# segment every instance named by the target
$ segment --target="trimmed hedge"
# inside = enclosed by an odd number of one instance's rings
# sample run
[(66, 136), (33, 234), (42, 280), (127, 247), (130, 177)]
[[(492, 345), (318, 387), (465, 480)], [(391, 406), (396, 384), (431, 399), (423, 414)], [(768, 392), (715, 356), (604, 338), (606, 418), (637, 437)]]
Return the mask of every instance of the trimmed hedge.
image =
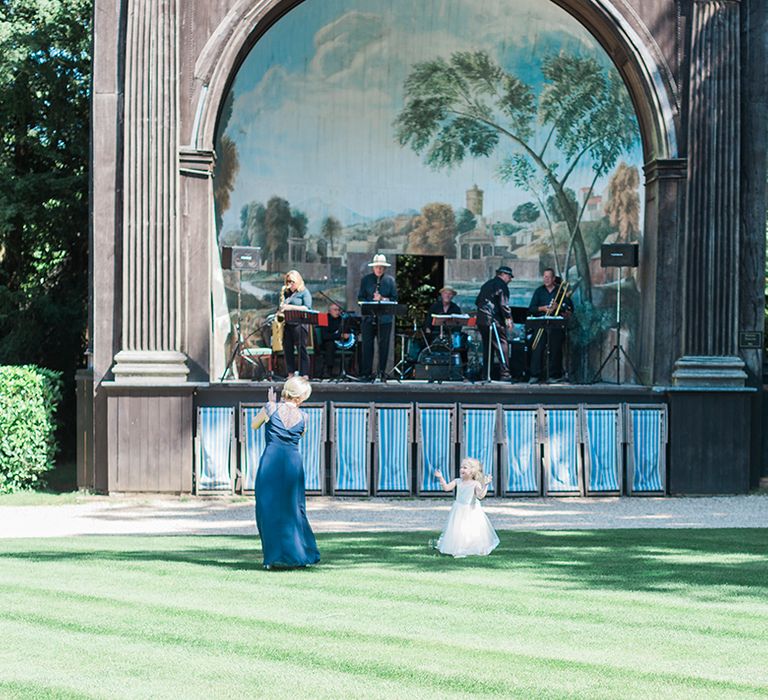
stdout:
[(33, 366), (0, 366), (0, 493), (9, 493), (34, 487), (40, 484), (41, 476), (54, 467), (54, 460), (57, 450), (54, 415), (62, 396), (61, 373)]

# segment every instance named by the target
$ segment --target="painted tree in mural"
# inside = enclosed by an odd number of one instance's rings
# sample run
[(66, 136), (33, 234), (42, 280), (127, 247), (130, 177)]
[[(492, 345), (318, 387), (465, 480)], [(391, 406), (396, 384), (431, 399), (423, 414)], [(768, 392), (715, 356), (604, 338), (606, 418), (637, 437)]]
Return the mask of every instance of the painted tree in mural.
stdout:
[(456, 230), (457, 234), (461, 234), (466, 233), (475, 229), (477, 225), (477, 221), (475, 215), (468, 209), (462, 208), (456, 217)]
[(409, 233), (407, 253), (422, 255), (443, 255), (449, 258), (456, 258), (456, 252), (455, 243), (456, 227), (455, 215), (451, 206), (443, 203), (430, 203), (423, 207), (420, 215), (416, 217), (414, 229)]
[(513, 219), (519, 223), (532, 223), (539, 219), (540, 215), (539, 208), (532, 202), (527, 202), (518, 206), (513, 213)]
[(286, 200), (273, 195), (267, 203), (265, 215), (265, 236), (264, 257), (274, 262), (278, 260), (286, 260), (288, 251), (288, 240), (290, 232), (291, 218), (291, 212), (289, 204)]
[(241, 232), (239, 243), (243, 245), (247, 245), (265, 248), (266, 242), (266, 208), (262, 203), (255, 201), (242, 207), (240, 216)]
[(342, 229), (341, 223), (334, 216), (327, 216), (323, 221), (321, 227), (321, 234), (328, 244), (331, 256), (334, 256), (334, 243), (338, 238), (341, 233)]
[[(223, 128), (218, 131), (215, 146), (216, 159), (214, 167), (213, 179), (215, 211), (217, 230), (221, 231), (223, 213), (229, 209), (231, 202), (231, 193), (234, 188), (237, 175), (239, 171), (239, 159), (236, 144), (225, 132)], [(222, 123), (226, 125), (231, 117), (233, 109), (233, 101), (234, 93), (230, 92), (222, 108)]]
[(640, 203), (638, 191), (640, 182), (637, 168), (621, 162), (608, 182), (608, 199), (605, 209), (605, 213), (611, 224), (617, 228), (618, 232), (617, 240), (628, 242), (637, 240), (640, 232), (639, 216), (640, 212)]
[[(590, 165), (593, 175), (592, 186), (613, 167), (620, 155), (628, 151), (636, 142), (638, 131), (632, 105), (617, 71), (604, 69), (595, 59), (560, 53), (546, 57), (541, 65), (545, 83), (537, 99), (532, 87), (505, 70), (485, 52), (455, 52), (448, 60), (441, 58), (416, 64), (404, 83), (405, 105), (395, 121), (397, 142), (425, 156), (426, 163), (436, 169), (461, 163), (467, 156), (488, 157), (504, 142), (509, 148), (499, 173), (501, 178), (529, 191), (549, 192), (558, 200), (570, 233), (564, 266), (567, 271), (573, 252), (582, 293), (586, 299), (591, 299), (591, 278), (580, 223), (583, 211), (568, 198), (565, 187), (578, 166)], [(536, 138), (537, 124), (545, 130), (541, 144)]]

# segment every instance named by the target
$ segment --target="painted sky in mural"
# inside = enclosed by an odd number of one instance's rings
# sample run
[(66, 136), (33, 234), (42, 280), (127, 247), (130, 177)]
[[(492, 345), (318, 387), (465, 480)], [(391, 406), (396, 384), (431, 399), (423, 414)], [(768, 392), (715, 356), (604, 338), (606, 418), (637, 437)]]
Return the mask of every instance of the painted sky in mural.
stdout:
[[(455, 52), (484, 49), (505, 68), (538, 89), (543, 81), (540, 65), (544, 55), (562, 50), (593, 57), (608, 67), (608, 58), (591, 35), (560, 8), (540, 0), (423, 0), (307, 0), (272, 27), (249, 54), (234, 83), (234, 110), (225, 132), (237, 143), (240, 167), (229, 209), (223, 213), (223, 230), (238, 228), (241, 207), (254, 199), (263, 201), (277, 193), (308, 214), (310, 231), (318, 229), (317, 218), (330, 211), (344, 224), (418, 209), (426, 202), (438, 201), (464, 207), (466, 190), (476, 182), (484, 192), (485, 214), (494, 220), (510, 220), (513, 209), (530, 198), (526, 193), (500, 181), (496, 174), (504, 151), (439, 172), (425, 166), (420, 156), (395, 144), (392, 122), (403, 105), (403, 84), (413, 65)], [(576, 182), (590, 179), (589, 162), (572, 176)], [(639, 145), (626, 160), (641, 162)], [(607, 177), (595, 186), (598, 192), (605, 188)]]

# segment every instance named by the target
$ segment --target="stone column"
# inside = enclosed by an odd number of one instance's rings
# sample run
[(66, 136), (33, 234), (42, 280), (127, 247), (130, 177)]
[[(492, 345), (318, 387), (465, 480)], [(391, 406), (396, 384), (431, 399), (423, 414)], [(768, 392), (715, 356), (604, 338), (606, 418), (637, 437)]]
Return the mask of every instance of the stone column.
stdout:
[(122, 258), (122, 330), (121, 349), (115, 357), (114, 380), (123, 383), (167, 383), (185, 382), (188, 371), (182, 351), (180, 255), (177, 213), (178, 209), (178, 51), (177, 0), (127, 0), (124, 98)]
[(684, 263), (682, 356), (676, 363), (673, 378), (676, 385), (733, 387), (745, 385), (744, 361), (738, 357), (740, 202), (740, 0), (694, 0), (692, 10), (688, 142), (688, 180), (686, 200), (685, 246), (681, 257)]

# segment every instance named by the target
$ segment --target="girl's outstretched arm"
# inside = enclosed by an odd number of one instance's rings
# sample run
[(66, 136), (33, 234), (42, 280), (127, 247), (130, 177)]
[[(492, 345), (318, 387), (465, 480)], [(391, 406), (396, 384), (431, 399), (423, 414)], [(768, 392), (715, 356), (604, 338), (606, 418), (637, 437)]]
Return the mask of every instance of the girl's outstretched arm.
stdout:
[(487, 494), (488, 488), (492, 479), (487, 474), (484, 478), (484, 484), (477, 483), (475, 486), (475, 495), (478, 500), (484, 499)]
[(444, 491), (453, 491), (456, 487), (456, 481), (452, 480), (447, 483), (443, 476), (441, 471), (439, 469), (435, 471), (435, 475)]

